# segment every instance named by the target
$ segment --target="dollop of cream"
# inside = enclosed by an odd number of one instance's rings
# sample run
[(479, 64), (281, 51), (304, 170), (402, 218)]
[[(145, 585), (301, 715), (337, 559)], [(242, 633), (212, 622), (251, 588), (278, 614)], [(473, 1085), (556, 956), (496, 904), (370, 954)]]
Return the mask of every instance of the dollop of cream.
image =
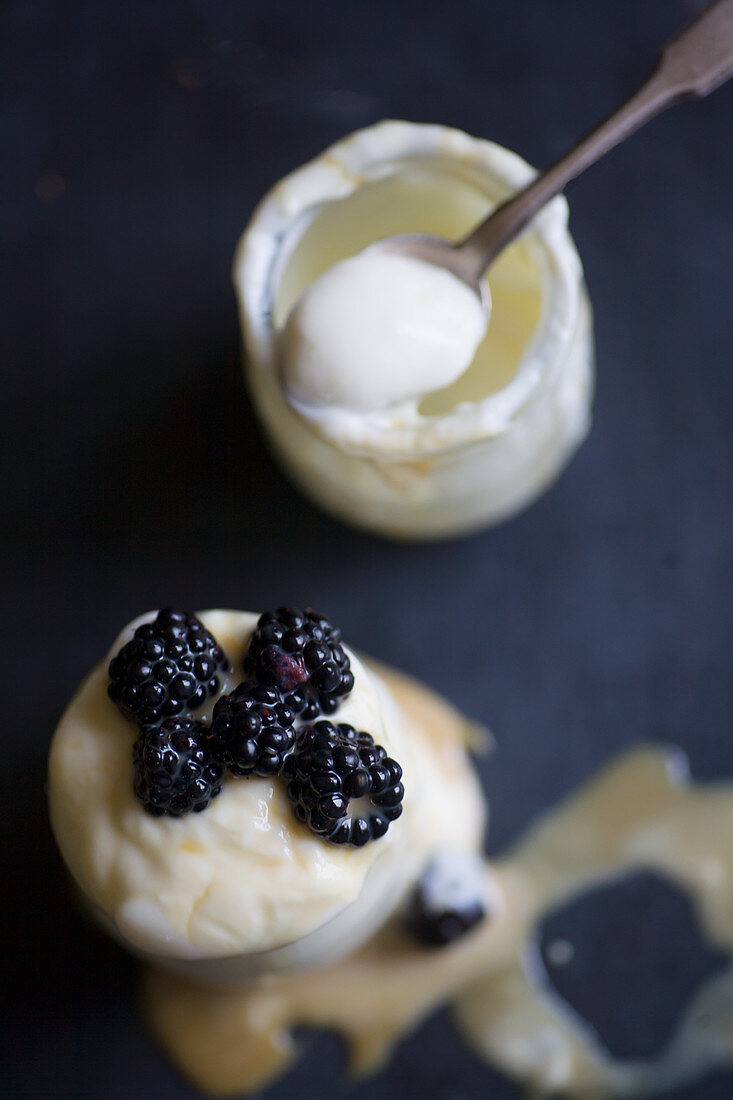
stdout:
[(454, 383), (469, 366), (486, 332), (488, 317), (481, 300), (465, 283), (441, 267), (376, 247), (336, 263), (308, 287), (293, 306), (282, 334), (282, 378), (290, 401), (303, 413), (325, 406), (368, 412), (418, 397)]
[[(380, 676), (349, 651), (356, 688), (332, 717), (367, 731), (404, 765), (405, 811), (384, 836), (360, 849), (330, 845), (296, 821), (281, 779), (226, 777), (222, 791), (204, 812), (179, 818), (149, 816), (133, 792), (132, 746), (138, 733), (106, 695), (108, 659), (131, 637), (134, 626), (155, 616), (153, 611), (127, 626), (105, 659), (89, 674), (62, 718), (54, 736), (49, 756), (49, 806), (54, 835), (72, 876), (102, 923), (128, 947), (165, 960), (229, 960), (294, 944), (333, 917), (341, 922), (337, 937), (360, 943), (362, 918), (379, 921), (384, 902), (375, 916), (373, 898), (390, 897), (383, 919), (420, 872), (431, 846), (445, 842), (460, 850), (475, 850), (483, 826), (483, 799), (459, 745), (442, 754), (396, 702)], [(233, 672), (223, 691), (232, 687), (258, 616), (234, 611), (201, 612), (200, 618), (229, 656)]]

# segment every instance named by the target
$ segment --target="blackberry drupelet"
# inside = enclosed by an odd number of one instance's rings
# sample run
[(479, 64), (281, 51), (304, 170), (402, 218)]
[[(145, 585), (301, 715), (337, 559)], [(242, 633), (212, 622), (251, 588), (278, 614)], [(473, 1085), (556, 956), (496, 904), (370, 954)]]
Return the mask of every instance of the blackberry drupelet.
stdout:
[(406, 915), (407, 928), (416, 939), (429, 946), (444, 946), (462, 937), (486, 917), (488, 908), (487, 894), (484, 883), (485, 873), (479, 858), (457, 853), (445, 854), (434, 858), (421, 877), (408, 904)]
[(143, 728), (134, 744), (133, 759), (135, 772), (134, 791), (149, 813), (155, 816), (169, 815), (178, 817), (191, 812), (199, 812), (206, 809), (214, 797), (220, 793), (223, 768), (211, 756), (207, 727), (190, 717), (174, 716), (156, 725)]
[(241, 684), (230, 694), (221, 696), (215, 705), (211, 729), (211, 748), (215, 759), (237, 776), (267, 776), (278, 774), (282, 769), (285, 756), (294, 746), (296, 737), (294, 728), (295, 712), (283, 700), (281, 693), (276, 687), (258, 684), (255, 680)]
[(331, 714), (355, 686), (349, 659), (341, 644), (341, 632), (326, 619), (311, 609), (301, 610), (290, 607), (282, 607), (262, 615), (252, 636), (244, 663), (246, 674), (262, 683), (278, 687), (290, 707), (306, 721), (311, 721), (321, 714)]
[(311, 726), (304, 726), (299, 730), (295, 749), (286, 759), (284, 767), (288, 796), (293, 804), (296, 817), (315, 833), (333, 843), (360, 846), (385, 834), (391, 823), (401, 815), (404, 790), (401, 781), (402, 769), (368, 733), (356, 731), (352, 726), (321, 720)]
[(133, 637), (110, 662), (108, 693), (125, 717), (143, 726), (154, 725), (168, 717), (194, 711), (220, 689), (219, 674), (229, 668), (225, 654), (212, 635), (196, 617), (185, 612), (165, 608), (159, 612), (154, 620), (140, 625), (135, 631)]

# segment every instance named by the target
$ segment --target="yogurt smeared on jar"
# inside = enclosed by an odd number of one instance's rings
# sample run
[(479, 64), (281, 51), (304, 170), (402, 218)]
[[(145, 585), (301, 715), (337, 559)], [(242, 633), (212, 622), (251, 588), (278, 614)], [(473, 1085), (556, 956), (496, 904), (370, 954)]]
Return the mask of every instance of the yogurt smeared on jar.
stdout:
[[(458, 852), (477, 851), (484, 824), (484, 800), (462, 745), (433, 745), (418, 724), (399, 706), (382, 676), (347, 651), (354, 677), (353, 691), (328, 717), (370, 732), (405, 768), (404, 812), (377, 841), (358, 848), (329, 844), (296, 819), (281, 776), (225, 777), (221, 791), (204, 810), (179, 817), (151, 816), (133, 790), (133, 744), (138, 733), (107, 694), (109, 658), (92, 671), (69, 706), (54, 736), (49, 759), (49, 799), (52, 828), (66, 864), (87, 902), (101, 923), (129, 949), (198, 979), (238, 980), (263, 970), (277, 971), (329, 962), (353, 950), (382, 923), (416, 881), (435, 846), (446, 842)], [(242, 675), (242, 660), (259, 619), (252, 613), (211, 610), (199, 616), (227, 656), (231, 671), (222, 676), (220, 690), (229, 693)], [(111, 650), (110, 657), (132, 638), (136, 627), (156, 617), (154, 611), (127, 626)], [(215, 702), (213, 698), (197, 712), (206, 719)]]
[(486, 333), (488, 315), (477, 295), (463, 282), (447, 270), (411, 257), (384, 251), (377, 246), (333, 265), (304, 291), (292, 309), (282, 336), (283, 380), (290, 401), (303, 413), (326, 405), (367, 412), (420, 396), (452, 384), (466, 371)]
[(297, 404), (282, 379), (283, 331), (298, 300), (331, 268), (391, 236), (429, 234), (458, 241), (505, 198), (530, 182), (534, 170), (509, 150), (449, 128), (391, 120), (353, 133), (280, 181), (260, 203), (237, 249), (234, 272), (244, 336), (246, 374), (253, 398), (275, 453), (300, 488), (329, 512), (361, 528), (396, 538), (444, 538), (502, 521), (529, 504), (556, 477), (589, 430), (593, 372), (591, 317), (580, 261), (567, 227), (567, 203), (559, 196), (540, 213), (522, 239), (511, 243), (490, 268), (491, 319), (468, 367), (451, 383), (375, 409), (330, 405)]

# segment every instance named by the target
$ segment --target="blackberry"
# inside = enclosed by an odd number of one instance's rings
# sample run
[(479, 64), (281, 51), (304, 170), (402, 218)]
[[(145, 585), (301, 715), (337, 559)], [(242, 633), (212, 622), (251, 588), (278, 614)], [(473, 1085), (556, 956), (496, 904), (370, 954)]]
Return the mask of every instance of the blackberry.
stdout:
[(277, 688), (250, 681), (239, 685), (231, 694), (221, 696), (215, 705), (211, 729), (211, 747), (215, 759), (237, 776), (259, 775), (264, 777), (281, 772), (285, 755), (292, 749), (296, 738), (294, 727), (295, 713), (284, 701)]
[(301, 610), (291, 607), (282, 607), (262, 615), (252, 636), (244, 663), (245, 673), (262, 683), (278, 687), (289, 706), (306, 721), (311, 721), (320, 715), (333, 713), (339, 704), (353, 689), (354, 679), (349, 660), (341, 644), (341, 632), (322, 616), (311, 609)]
[(196, 617), (185, 612), (164, 608), (153, 621), (139, 625), (133, 637), (110, 662), (108, 693), (125, 717), (143, 726), (154, 725), (166, 718), (184, 712), (194, 711), (220, 689), (219, 674), (229, 668), (225, 654), (212, 635)]
[(485, 885), (485, 872), (479, 858), (457, 853), (446, 854), (434, 858), (422, 875), (408, 904), (405, 923), (414, 937), (428, 946), (444, 946), (463, 936), (485, 918), (488, 906)]
[(368, 733), (356, 731), (352, 726), (321, 720), (311, 726), (304, 726), (299, 730), (295, 750), (285, 759), (284, 774), (288, 781), (287, 793), (294, 806), (296, 817), (314, 832), (333, 843), (360, 846), (385, 834), (390, 823), (400, 817), (404, 790), (401, 781), (402, 769)]
[(223, 768), (211, 757), (207, 727), (190, 717), (174, 716), (156, 725), (143, 728), (135, 742), (133, 760), (135, 770), (134, 791), (152, 816), (170, 815), (178, 817), (190, 812), (199, 812), (206, 809), (214, 797), (220, 793)]

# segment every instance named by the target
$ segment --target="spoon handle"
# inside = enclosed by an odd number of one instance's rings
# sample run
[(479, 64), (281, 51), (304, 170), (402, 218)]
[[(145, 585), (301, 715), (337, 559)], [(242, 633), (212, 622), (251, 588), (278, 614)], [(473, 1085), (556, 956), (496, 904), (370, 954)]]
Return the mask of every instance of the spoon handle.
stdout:
[(571, 180), (664, 109), (686, 98), (705, 96), (733, 75), (733, 0), (719, 0), (710, 6), (691, 24), (667, 44), (652, 75), (630, 99), (575, 146), (564, 156), (521, 191), (501, 205), (457, 246), (467, 267), (478, 278), (503, 248), (522, 231), (535, 214)]

